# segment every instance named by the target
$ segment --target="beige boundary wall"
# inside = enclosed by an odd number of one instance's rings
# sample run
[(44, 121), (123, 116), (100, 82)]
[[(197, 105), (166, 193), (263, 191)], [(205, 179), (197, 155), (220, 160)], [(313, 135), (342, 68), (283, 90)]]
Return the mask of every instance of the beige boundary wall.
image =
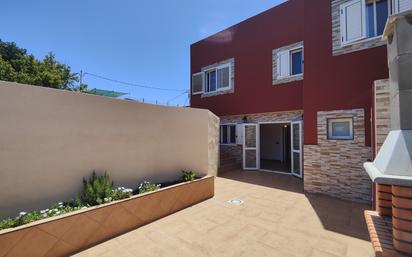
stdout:
[(27, 211), (49, 207), (50, 204), (71, 199), (82, 189), (82, 177), (89, 176), (93, 170), (101, 173), (107, 170), (116, 185), (134, 188), (145, 179), (155, 182), (169, 181), (179, 179), (181, 169), (195, 170), (201, 175), (216, 175), (217, 170), (219, 118), (207, 110), (158, 106), (79, 93), (0, 81), (0, 187), (2, 192), (0, 196), (0, 217), (14, 216), (20, 211)]

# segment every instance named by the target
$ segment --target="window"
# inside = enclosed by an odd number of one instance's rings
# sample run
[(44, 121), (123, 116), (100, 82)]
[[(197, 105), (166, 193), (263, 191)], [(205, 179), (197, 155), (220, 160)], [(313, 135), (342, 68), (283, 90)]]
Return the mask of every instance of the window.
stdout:
[(199, 73), (197, 73), (193, 74), (192, 79), (192, 93), (193, 95), (203, 93), (203, 73), (201, 72)]
[(223, 90), (231, 89), (231, 68), (230, 64), (225, 64), (207, 70), (199, 73), (193, 74), (192, 79), (192, 94), (198, 94), (208, 92), (215, 92)]
[(328, 119), (328, 139), (339, 140), (349, 139), (353, 139), (353, 119), (351, 118), (344, 118), (340, 119)]
[(299, 48), (282, 51), (277, 54), (277, 77), (278, 79), (285, 78), (291, 76), (303, 74), (303, 48)]
[(341, 40), (342, 44), (346, 44), (366, 38), (371, 38), (382, 35), (386, 24), (386, 22), (392, 8), (393, 1), (400, 1), (398, 0), (353, 0), (340, 5)]
[(410, 0), (392, 0), (391, 3), (392, 1), (390, 8), (391, 6), (391, 14), (394, 14), (406, 11), (412, 9), (412, 1)]
[(230, 124), (228, 125), (221, 125), (220, 128), (220, 143), (223, 144), (235, 144), (236, 142), (236, 125), (234, 124)]
[(206, 92), (215, 92), (217, 88), (217, 79), (216, 70), (215, 69), (205, 72), (206, 80)]
[(290, 57), (291, 63), (290, 61), (291, 71), (291, 75), (295, 75), (302, 74), (303, 72), (303, 53), (302, 48), (291, 51), (290, 52)]
[(366, 0), (366, 37), (369, 38), (378, 36), (383, 34), (387, 19), (389, 15), (389, 11), (388, 0)]

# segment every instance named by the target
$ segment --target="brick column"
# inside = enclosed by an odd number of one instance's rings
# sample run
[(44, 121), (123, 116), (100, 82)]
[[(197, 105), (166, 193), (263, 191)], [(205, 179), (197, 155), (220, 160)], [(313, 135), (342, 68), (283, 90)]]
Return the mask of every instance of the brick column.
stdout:
[(392, 186), (393, 224), (393, 241), (395, 249), (408, 254), (412, 254), (412, 188), (408, 187)]
[(376, 211), (382, 216), (392, 216), (392, 185), (376, 184), (376, 207)]

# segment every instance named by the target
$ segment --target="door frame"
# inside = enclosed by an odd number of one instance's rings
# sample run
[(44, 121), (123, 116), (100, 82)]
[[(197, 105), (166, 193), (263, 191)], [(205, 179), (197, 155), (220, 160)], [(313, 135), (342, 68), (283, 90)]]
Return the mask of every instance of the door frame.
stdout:
[[(259, 171), (269, 172), (279, 174), (286, 175), (288, 176), (293, 175), (292, 169), (292, 165), (291, 164), (291, 169), (289, 173), (277, 171), (272, 170), (262, 169), (260, 167), (260, 143), (259, 146)], [(259, 132), (260, 130), (260, 125), (264, 125), (279, 124), (288, 124), (290, 127), (291, 129), (292, 121), (271, 121), (269, 122), (258, 122), (259, 126)], [(291, 149), (291, 153), (290, 151), (291, 157), (291, 163), (292, 161), (292, 146)], [(260, 142), (260, 133), (259, 135), (259, 144)]]
[[(294, 176), (301, 178), (303, 178), (303, 121), (301, 120), (297, 121), (292, 121), (291, 124), (291, 174)], [(293, 141), (294, 140), (293, 133), (293, 126), (294, 124), (298, 124), (299, 126), (299, 150), (295, 150), (294, 148)], [(300, 159), (300, 173), (298, 174), (294, 172), (294, 153), (299, 153)]]
[[(259, 170), (260, 166), (260, 127), (258, 123), (243, 123), (243, 141), (242, 162), (243, 170)], [(255, 126), (256, 128), (256, 143), (255, 147), (246, 147), (246, 131), (245, 127), (247, 126)], [(254, 168), (247, 168), (246, 165), (246, 158), (245, 158), (247, 149), (248, 150), (255, 150), (256, 154), (256, 167)]]

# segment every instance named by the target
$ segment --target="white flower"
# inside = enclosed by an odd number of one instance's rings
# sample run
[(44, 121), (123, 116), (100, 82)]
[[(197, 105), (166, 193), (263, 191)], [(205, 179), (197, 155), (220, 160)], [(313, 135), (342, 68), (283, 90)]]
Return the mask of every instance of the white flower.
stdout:
[(45, 213), (44, 212), (43, 217), (47, 217), (47, 213)]
[(47, 210), (41, 210), (40, 213), (42, 214), (46, 213)]
[(19, 217), (23, 216), (27, 214), (27, 212), (23, 212), (23, 211), (19, 213)]
[(54, 214), (58, 215), (62, 212), (58, 211)]
[(88, 207), (85, 206), (80, 209), (86, 209)]
[(63, 202), (59, 202), (58, 205), (63, 205)]

